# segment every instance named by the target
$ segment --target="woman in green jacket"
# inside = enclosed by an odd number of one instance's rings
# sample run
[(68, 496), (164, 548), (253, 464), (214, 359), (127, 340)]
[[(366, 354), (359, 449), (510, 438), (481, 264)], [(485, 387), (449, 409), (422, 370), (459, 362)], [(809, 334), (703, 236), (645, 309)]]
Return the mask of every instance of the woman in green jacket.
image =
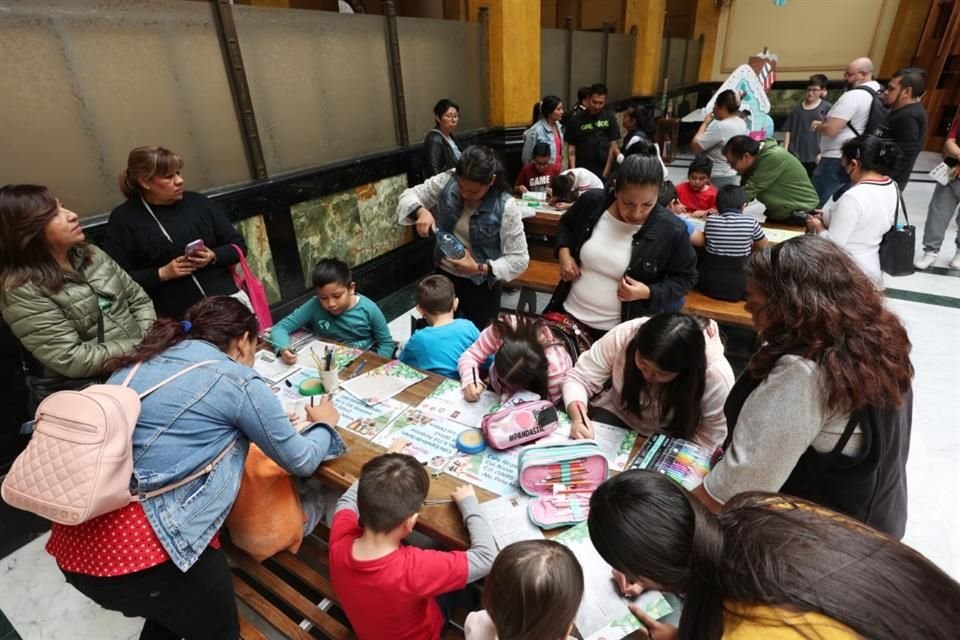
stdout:
[(45, 187), (32, 185), (8, 185), (0, 188), (0, 313), (17, 339), (42, 368), (27, 380), (36, 401), (54, 391), (66, 388), (78, 388), (103, 376), (105, 361), (129, 351), (140, 342), (155, 319), (153, 303), (139, 285), (99, 248), (87, 243), (77, 214), (65, 208)]

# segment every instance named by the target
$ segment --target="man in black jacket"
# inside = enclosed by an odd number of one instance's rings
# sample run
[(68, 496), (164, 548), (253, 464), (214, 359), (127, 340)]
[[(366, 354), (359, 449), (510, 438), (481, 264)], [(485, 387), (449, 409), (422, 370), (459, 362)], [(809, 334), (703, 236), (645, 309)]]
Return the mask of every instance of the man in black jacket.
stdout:
[(906, 187), (912, 168), (919, 153), (927, 130), (927, 114), (920, 100), (925, 88), (925, 70), (909, 67), (900, 70), (895, 73), (883, 93), (884, 102), (891, 110), (887, 125), (887, 135), (897, 143), (901, 150), (901, 155), (894, 172), (889, 176), (896, 181), (901, 191)]

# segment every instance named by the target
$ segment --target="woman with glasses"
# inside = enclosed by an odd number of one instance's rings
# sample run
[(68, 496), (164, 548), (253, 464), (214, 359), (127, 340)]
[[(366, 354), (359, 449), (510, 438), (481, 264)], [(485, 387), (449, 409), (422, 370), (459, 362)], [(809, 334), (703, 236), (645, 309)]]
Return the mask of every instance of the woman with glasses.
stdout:
[(433, 109), (436, 125), (426, 136), (424, 142), (424, 159), (423, 174), (426, 179), (453, 168), (456, 164), (461, 154), (461, 150), (453, 136), (459, 122), (459, 106), (450, 99), (445, 98), (438, 101)]

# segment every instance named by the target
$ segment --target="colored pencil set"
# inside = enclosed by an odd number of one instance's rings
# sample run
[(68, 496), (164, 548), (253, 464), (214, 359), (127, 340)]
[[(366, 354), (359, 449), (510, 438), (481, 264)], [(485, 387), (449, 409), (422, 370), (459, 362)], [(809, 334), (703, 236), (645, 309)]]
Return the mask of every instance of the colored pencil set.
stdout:
[(656, 471), (665, 475), (689, 490), (701, 484), (714, 462), (714, 454), (706, 448), (689, 441), (660, 434), (655, 434), (647, 439), (631, 465), (630, 469), (644, 469)]

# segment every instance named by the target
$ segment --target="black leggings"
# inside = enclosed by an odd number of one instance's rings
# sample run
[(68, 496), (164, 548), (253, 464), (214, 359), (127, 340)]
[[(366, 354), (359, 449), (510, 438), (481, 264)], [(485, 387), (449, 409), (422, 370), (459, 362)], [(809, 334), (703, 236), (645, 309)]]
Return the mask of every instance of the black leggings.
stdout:
[(492, 288), (485, 283), (478, 285), (473, 283), (470, 279), (459, 277), (438, 269), (436, 273), (448, 277), (454, 284), (455, 294), (459, 300), (456, 316), (470, 320), (481, 331), (494, 321), (500, 312), (502, 289), (501, 283), (497, 282)]
[(106, 609), (119, 612), (128, 617), (145, 617), (146, 621), (140, 636), (141, 640), (171, 640), (183, 638), (187, 640), (234, 640), (239, 637), (239, 620), (231, 576), (224, 552), (208, 547), (186, 573), (182, 572), (170, 561), (143, 571), (115, 577), (98, 577), (63, 571), (66, 581), (82, 593)]

